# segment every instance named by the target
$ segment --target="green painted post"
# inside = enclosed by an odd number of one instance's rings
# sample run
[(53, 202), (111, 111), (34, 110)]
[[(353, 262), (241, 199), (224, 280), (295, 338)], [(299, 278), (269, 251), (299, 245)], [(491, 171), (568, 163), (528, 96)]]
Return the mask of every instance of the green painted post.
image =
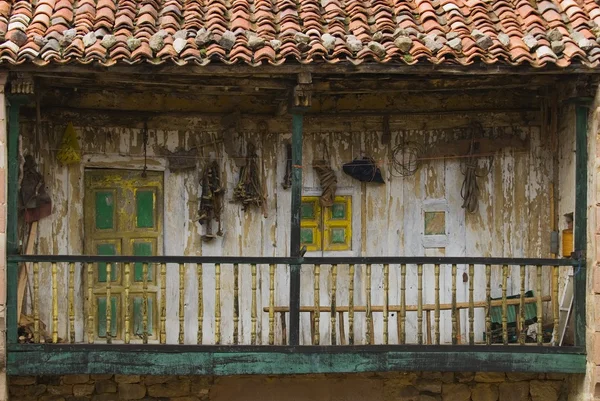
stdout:
[[(18, 158), (19, 126), (19, 117), (20, 107), (25, 100), (20, 97), (9, 97), (8, 130), (8, 189), (7, 212), (7, 255), (17, 254), (18, 250), (18, 188), (19, 163)], [(18, 339), (17, 295), (18, 279), (18, 263), (10, 261), (7, 265), (7, 304), (6, 309), (7, 343), (16, 343)]]
[[(299, 111), (294, 111), (292, 115), (292, 185), (291, 210), (290, 257), (300, 258), (300, 231), (302, 184), (302, 157), (303, 127), (303, 116)], [(290, 345), (299, 345), (300, 313), (300, 273), (301, 265), (293, 264), (290, 267), (290, 328), (289, 341)]]
[(585, 346), (586, 340), (586, 277), (587, 221), (587, 187), (588, 159), (587, 140), (588, 118), (588, 107), (582, 104), (576, 104), (576, 173), (574, 237), (574, 246), (575, 252), (581, 264), (575, 268), (574, 283), (574, 310), (575, 332), (575, 346)]

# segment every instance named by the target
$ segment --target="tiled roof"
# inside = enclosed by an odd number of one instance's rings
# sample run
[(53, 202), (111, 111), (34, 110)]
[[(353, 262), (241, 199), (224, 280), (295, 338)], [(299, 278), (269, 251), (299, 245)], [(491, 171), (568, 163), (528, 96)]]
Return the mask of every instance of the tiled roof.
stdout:
[(114, 65), (150, 63), (154, 64), (203, 65), (213, 63), (258, 65), (263, 64), (279, 65), (291, 61), (302, 63), (359, 63), (414, 64), (420, 62), (451, 65), (467, 65), (475, 63), (542, 66), (555, 64), (560, 67), (579, 64), (595, 67), (600, 63), (600, 48), (597, 37), (600, 33), (600, 7), (595, 0), (271, 0), (52, 0), (11, 1), (0, 0), (0, 62), (13, 64), (32, 63), (40, 65), (70, 63)]

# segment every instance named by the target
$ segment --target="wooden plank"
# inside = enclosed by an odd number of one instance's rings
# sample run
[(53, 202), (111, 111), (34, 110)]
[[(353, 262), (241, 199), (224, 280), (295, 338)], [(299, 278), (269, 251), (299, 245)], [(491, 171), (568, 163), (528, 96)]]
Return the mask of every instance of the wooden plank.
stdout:
[[(473, 303), (474, 308), (483, 308), (487, 307), (488, 303), (487, 301), (479, 301)], [(470, 304), (469, 302), (457, 302), (456, 305), (457, 309), (468, 309)], [(300, 312), (314, 312), (315, 308), (312, 306), (300, 306)], [(387, 310), (396, 312), (401, 310), (401, 305), (389, 305)], [(435, 304), (422, 304), (422, 310), (435, 310)], [(509, 305), (519, 305), (520, 301), (519, 299), (507, 299), (506, 304)], [(453, 305), (449, 303), (439, 305), (440, 310), (451, 310)], [(289, 312), (289, 308), (285, 307), (275, 307), (274, 310), (276, 313), (285, 312)], [(406, 311), (410, 311), (414, 312), (418, 310), (418, 305), (406, 305)], [(366, 312), (366, 307), (362, 306), (354, 306), (354, 312)], [(348, 312), (348, 306), (337, 306), (335, 311), (342, 312)], [(376, 312), (383, 312), (383, 306), (371, 306), (371, 311)], [(319, 309), (322, 313), (331, 311), (330, 307), (322, 304)], [(502, 306), (502, 300), (494, 300), (490, 302), (492, 306)], [(531, 298), (525, 298), (525, 303), (533, 303), (537, 302), (537, 298), (529, 297)], [(545, 296), (541, 298), (543, 302), (551, 302), (551, 296)], [(268, 313), (268, 308), (264, 308), (263, 311)]]
[[(563, 373), (586, 373), (586, 356), (582, 353), (547, 353), (548, 347), (488, 347), (484, 346), (462, 347), (450, 350), (448, 346), (371, 346), (353, 347), (347, 346), (325, 347), (271, 347), (267, 350), (259, 350), (255, 347), (232, 347), (228, 349), (221, 347), (205, 347), (201, 353), (198, 348), (179, 346), (175, 349), (163, 346), (153, 347), (114, 346), (101, 348), (77, 347), (64, 348), (60, 346), (38, 347), (29, 352), (19, 348), (8, 353), (7, 374), (13, 375), (106, 374), (196, 375), (291, 374), (324, 373), (345, 373), (393, 371), (473, 371)], [(533, 352), (539, 348), (545, 352)], [(136, 352), (127, 351), (126, 347)]]
[(492, 156), (501, 149), (506, 148), (510, 148), (515, 151), (520, 152), (526, 152), (529, 148), (529, 140), (523, 140), (514, 136), (489, 139), (491, 138), (477, 138), (473, 140), (469, 139), (463, 140), (454, 140), (443, 144), (439, 144), (436, 148), (423, 154), (419, 159), (424, 160), (442, 158), (467, 157), (470, 152), (471, 145), (474, 145), (473, 154), (476, 157)]

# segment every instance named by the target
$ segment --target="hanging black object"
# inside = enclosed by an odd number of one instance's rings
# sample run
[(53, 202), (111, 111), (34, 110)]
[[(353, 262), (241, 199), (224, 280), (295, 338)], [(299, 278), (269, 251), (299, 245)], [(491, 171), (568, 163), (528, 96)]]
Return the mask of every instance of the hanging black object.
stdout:
[(358, 158), (350, 162), (343, 165), (343, 172), (348, 175), (362, 182), (366, 182), (385, 183), (380, 170), (376, 165), (375, 161), (370, 157), (363, 157), (362, 159)]

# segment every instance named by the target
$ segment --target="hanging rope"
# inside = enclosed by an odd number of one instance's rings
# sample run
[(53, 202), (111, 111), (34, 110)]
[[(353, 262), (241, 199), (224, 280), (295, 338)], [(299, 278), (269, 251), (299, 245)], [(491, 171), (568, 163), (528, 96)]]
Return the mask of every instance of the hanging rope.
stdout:
[(326, 146), (324, 144), (324, 158), (320, 160), (313, 160), (313, 168), (316, 172), (319, 179), (322, 190), (322, 193), (320, 197), (320, 203), (322, 207), (328, 207), (333, 205), (337, 188), (337, 178), (334, 171), (330, 166), (330, 160), (328, 151)]

